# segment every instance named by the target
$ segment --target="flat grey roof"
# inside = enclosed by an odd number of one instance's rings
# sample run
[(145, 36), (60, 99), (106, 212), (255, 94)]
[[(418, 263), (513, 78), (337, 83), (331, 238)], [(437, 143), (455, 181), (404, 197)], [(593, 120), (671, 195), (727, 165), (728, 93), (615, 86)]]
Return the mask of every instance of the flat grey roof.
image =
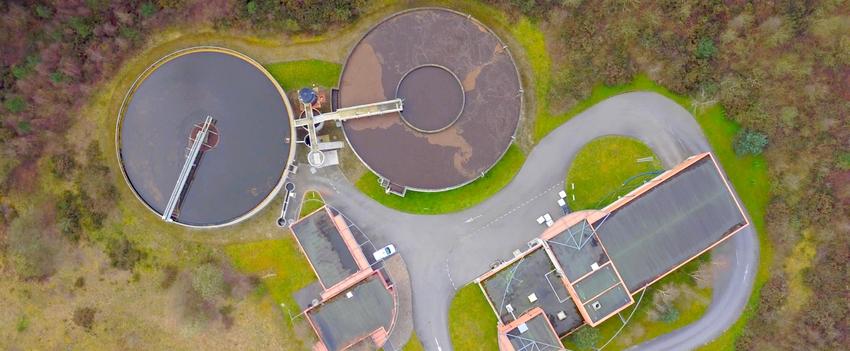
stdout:
[(566, 275), (570, 282), (574, 282), (584, 275), (592, 271), (591, 264), (596, 263), (600, 266), (609, 261), (608, 257), (599, 243), (598, 237), (593, 232), (586, 220), (582, 221), (547, 241), (553, 253), (562, 267)]
[(617, 284), (621, 282), (617, 276), (612, 265), (608, 265), (592, 273), (573, 285), (573, 287), (581, 302), (585, 302)]
[(534, 317), (525, 323), (528, 329), (524, 332), (520, 332), (518, 327), (507, 332), (507, 336), (516, 351), (546, 351), (563, 350), (563, 346), (560, 341), (558, 335), (554, 334), (552, 330), (547, 323), (546, 316), (541, 314)]
[[(590, 319), (595, 323), (600, 321), (607, 316), (622, 307), (632, 303), (628, 293), (625, 289), (622, 284), (618, 284), (617, 286), (607, 291), (598, 297), (584, 304), (584, 306)], [(598, 301), (600, 307), (598, 310), (593, 307), (592, 305)]]
[(710, 157), (704, 157), (687, 168), (672, 176), (613, 212), (605, 218), (593, 224), (598, 235), (629, 290), (635, 292), (662, 275), (694, 257), (746, 223), (746, 221)]
[(373, 275), (347, 291), (354, 295), (349, 299), (345, 292), (341, 293), (318, 307), (308, 312), (308, 316), (313, 322), (320, 335), (321, 340), (330, 351), (337, 351), (365, 337), (381, 327), (388, 331), (391, 323), (394, 303), (391, 295), (383, 285), (378, 275)]
[(323, 208), (304, 218), (292, 226), (292, 230), (317, 273), (319, 279), (326, 288), (333, 286), (358, 271), (358, 266), (327, 211)]
[[(542, 247), (537, 249), (481, 282), (496, 310), (501, 321), (506, 324), (514, 320), (514, 316), (519, 316), (535, 307), (541, 307), (546, 313), (557, 333), (562, 334), (574, 329), (584, 323), (566, 288), (558, 276), (554, 266)], [(562, 311), (568, 316), (563, 320), (559, 320), (556, 315)], [(537, 301), (531, 302), (528, 297), (532, 294), (536, 295)], [(507, 309), (509, 303), (514, 309), (513, 316)]]

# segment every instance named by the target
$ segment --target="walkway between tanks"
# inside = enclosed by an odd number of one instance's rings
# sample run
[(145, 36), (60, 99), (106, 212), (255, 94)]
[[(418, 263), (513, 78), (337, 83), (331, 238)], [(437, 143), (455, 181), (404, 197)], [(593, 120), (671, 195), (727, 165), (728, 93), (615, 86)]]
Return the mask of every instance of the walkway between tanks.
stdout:
[[(556, 203), (558, 191), (563, 189), (563, 179), (572, 158), (585, 143), (602, 135), (617, 134), (638, 138), (654, 150), (667, 168), (694, 154), (711, 150), (699, 126), (691, 114), (673, 101), (657, 94), (637, 92), (612, 97), (586, 110), (552, 132), (533, 149), (519, 173), (502, 191), (475, 207), (456, 213), (429, 216), (403, 213), (384, 207), (361, 193), (334, 167), (319, 169), (314, 175), (305, 169), (296, 176), (297, 191), (318, 190), (329, 204), (342, 211), (367, 233), (377, 248), (389, 243), (395, 244), (407, 263), (412, 283), (415, 331), (427, 350), (451, 350), (448, 327), (448, 310), (455, 291), (489, 269), (490, 264), (496, 260), (510, 258), (514, 250), (523, 248), (544, 229), (534, 220), (543, 213), (558, 214), (560, 210)], [(695, 323), (635, 347), (648, 350), (693, 349), (714, 339), (734, 323), (742, 311), (749, 297), (757, 267), (758, 247), (754, 230), (750, 227), (712, 251), (712, 259), (717, 265), (712, 303), (704, 316)]]

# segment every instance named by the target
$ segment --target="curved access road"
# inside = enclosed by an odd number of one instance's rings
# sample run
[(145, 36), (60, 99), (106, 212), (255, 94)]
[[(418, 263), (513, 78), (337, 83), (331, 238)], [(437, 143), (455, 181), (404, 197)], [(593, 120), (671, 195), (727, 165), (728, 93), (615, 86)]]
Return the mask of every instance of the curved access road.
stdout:
[[(309, 188), (320, 191), (328, 203), (342, 211), (370, 236), (376, 246), (394, 243), (407, 262), (413, 290), (414, 329), (427, 350), (452, 351), (448, 328), (448, 310), (455, 291), (489, 269), (490, 264), (498, 259), (509, 259), (514, 250), (525, 248), (528, 241), (536, 237), (544, 229), (534, 220), (543, 213), (560, 213), (556, 203), (558, 191), (563, 189), (564, 176), (573, 157), (585, 143), (600, 136), (613, 134), (630, 136), (641, 140), (653, 149), (667, 168), (694, 154), (711, 150), (699, 126), (690, 113), (670, 99), (654, 93), (637, 92), (612, 97), (586, 110), (552, 132), (536, 146), (517, 175), (502, 191), (475, 207), (452, 214), (428, 216), (407, 214), (386, 208), (362, 194), (345, 179), (336, 167), (317, 170), (315, 174), (303, 170), (296, 178), (299, 193)], [(751, 291), (758, 258), (758, 244), (753, 230), (747, 229), (713, 250), (712, 259), (716, 265), (714, 291), (712, 302), (706, 314), (693, 324), (634, 347), (643, 350), (678, 350), (693, 349), (714, 339), (735, 322), (746, 304)]]

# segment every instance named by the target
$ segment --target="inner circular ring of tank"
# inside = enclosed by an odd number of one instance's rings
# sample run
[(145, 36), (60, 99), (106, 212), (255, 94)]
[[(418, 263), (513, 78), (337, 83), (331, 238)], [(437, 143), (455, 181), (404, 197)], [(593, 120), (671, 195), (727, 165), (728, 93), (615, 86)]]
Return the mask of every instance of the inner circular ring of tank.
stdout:
[(222, 227), (240, 222), (254, 215), (271, 202), (282, 187), (294, 155), (295, 131), (292, 127), (293, 112), (282, 88), (260, 64), (244, 54), (221, 47), (192, 47), (169, 54), (149, 66), (134, 82), (124, 99), (116, 125), (116, 149), (124, 178), (136, 197), (151, 211), (162, 216), (186, 160), (187, 150), (197, 132), (197, 125), (210, 115), (215, 121), (211, 129), (216, 134), (208, 138), (182, 196), (173, 222), (187, 227), (202, 228)]
[(412, 128), (424, 133), (434, 133), (442, 131), (453, 125), (462, 114), (465, 103), (465, 96), (462, 84), (459, 78), (446, 67), (434, 64), (425, 64), (413, 68), (404, 74), (397, 86), (395, 96), (404, 100), (404, 108), (400, 114), (403, 121)]

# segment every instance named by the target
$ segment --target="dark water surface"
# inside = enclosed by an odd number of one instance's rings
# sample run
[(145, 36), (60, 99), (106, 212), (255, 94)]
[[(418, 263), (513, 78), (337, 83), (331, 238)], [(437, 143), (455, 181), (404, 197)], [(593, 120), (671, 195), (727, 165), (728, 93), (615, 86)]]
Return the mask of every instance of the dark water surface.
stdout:
[(224, 224), (240, 217), (255, 208), (274, 190), (284, 173), (291, 149), (288, 139), (291, 134), (290, 117), (283, 99), (273, 83), (263, 72), (248, 62), (232, 55), (218, 52), (194, 52), (170, 60), (155, 69), (140, 85), (133, 94), (124, 115), (120, 131), (121, 157), (126, 175), (135, 191), (155, 211), (161, 214), (175, 185), (189, 146), (189, 137), (194, 124), (202, 122), (207, 115), (214, 117), (219, 135), (218, 145), (203, 154), (179, 209), (178, 222), (198, 226)]

